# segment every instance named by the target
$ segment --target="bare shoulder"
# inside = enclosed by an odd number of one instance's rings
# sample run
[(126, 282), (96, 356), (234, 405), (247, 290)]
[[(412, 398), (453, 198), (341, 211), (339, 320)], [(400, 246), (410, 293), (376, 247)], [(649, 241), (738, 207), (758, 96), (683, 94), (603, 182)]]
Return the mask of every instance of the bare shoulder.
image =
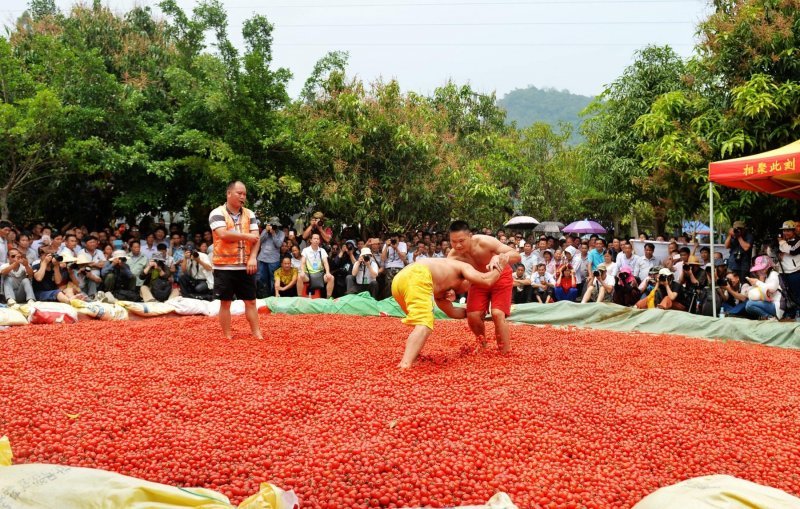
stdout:
[(477, 234), (472, 236), (473, 242), (472, 250), (478, 249), (482, 251), (497, 252), (499, 248), (506, 247), (499, 240), (494, 237), (486, 235), (481, 234)]

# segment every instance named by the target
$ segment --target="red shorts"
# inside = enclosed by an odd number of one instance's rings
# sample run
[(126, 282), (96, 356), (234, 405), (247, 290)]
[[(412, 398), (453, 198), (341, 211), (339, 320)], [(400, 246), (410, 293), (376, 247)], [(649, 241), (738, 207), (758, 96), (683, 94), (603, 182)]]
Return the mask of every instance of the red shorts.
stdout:
[(511, 311), (513, 282), (512, 271), (508, 264), (495, 284), (490, 287), (485, 287), (477, 285), (471, 285), (468, 292), (467, 299), (467, 313), (474, 312), (483, 312), (485, 315), (489, 310), (489, 303), (493, 309), (498, 309), (503, 311), (505, 316), (509, 316)]

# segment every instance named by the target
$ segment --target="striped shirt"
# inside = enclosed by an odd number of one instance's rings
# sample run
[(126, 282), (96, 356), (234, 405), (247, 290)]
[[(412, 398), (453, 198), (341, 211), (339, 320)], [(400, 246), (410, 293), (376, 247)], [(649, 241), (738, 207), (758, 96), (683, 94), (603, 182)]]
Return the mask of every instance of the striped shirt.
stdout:
[[(209, 216), (209, 225), (212, 232), (219, 228), (227, 228), (224, 213), (226, 205), (223, 205), (212, 210)], [(234, 222), (234, 228), (236, 232), (248, 232), (239, 223), (241, 216), (241, 211), (235, 215), (229, 211), (228, 212)], [(254, 213), (249, 208), (250, 218), (249, 233), (259, 233), (258, 223)], [(241, 264), (219, 266), (215, 265), (214, 270), (237, 270), (246, 269), (246, 262)], [(244, 249), (244, 242), (236, 241), (240, 244), (240, 249)]]

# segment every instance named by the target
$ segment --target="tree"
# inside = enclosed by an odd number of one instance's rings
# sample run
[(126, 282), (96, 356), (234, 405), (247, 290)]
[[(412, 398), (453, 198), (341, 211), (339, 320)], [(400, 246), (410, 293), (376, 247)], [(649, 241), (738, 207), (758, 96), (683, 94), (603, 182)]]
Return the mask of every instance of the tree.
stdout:
[(643, 156), (637, 152), (645, 137), (633, 128), (640, 116), (648, 112), (656, 98), (684, 87), (683, 76), (685, 72), (685, 65), (681, 58), (669, 47), (648, 46), (637, 53), (635, 61), (584, 111), (588, 118), (584, 121), (582, 128), (586, 143), (583, 150), (587, 172), (591, 176), (596, 193), (587, 196), (601, 216), (613, 218), (617, 232), (622, 221), (636, 225), (637, 217), (629, 212), (638, 210), (647, 213), (649, 206), (655, 207), (653, 212), (657, 220), (656, 231), (662, 224), (671, 205), (657, 174), (643, 164)]

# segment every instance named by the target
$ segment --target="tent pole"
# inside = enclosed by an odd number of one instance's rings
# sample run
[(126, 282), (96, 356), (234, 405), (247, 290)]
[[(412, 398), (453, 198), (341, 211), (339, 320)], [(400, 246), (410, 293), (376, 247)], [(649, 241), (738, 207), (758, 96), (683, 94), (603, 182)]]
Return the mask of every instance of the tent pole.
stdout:
[(712, 309), (712, 316), (717, 319), (716, 300), (716, 278), (715, 255), (714, 247), (715, 248), (714, 216), (713, 199), (713, 191), (714, 187), (713, 182), (709, 181), (709, 227), (711, 274), (711, 287)]

